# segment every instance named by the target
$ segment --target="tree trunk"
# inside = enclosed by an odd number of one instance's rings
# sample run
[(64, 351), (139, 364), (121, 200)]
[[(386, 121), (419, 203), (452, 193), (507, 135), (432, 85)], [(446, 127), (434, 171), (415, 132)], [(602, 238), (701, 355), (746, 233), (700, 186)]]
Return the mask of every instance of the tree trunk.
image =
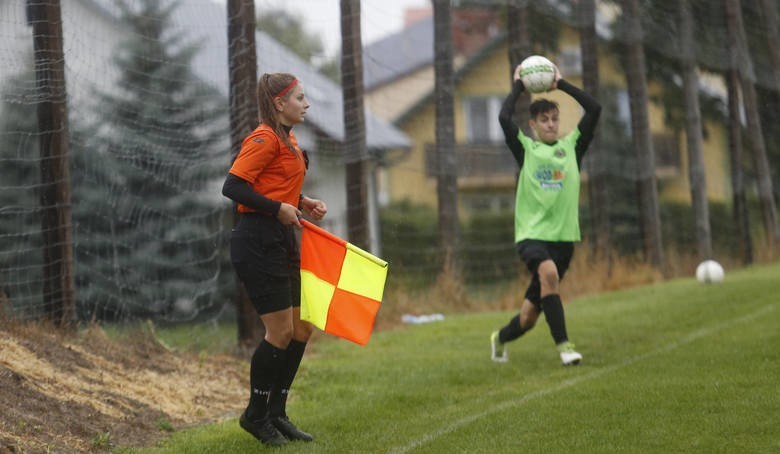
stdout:
[(41, 181), (40, 195), (42, 227), (44, 247), (43, 284), (43, 305), (45, 317), (56, 325), (69, 330), (75, 330), (75, 297), (73, 267), (73, 254), (70, 175), (69, 170), (68, 147), (67, 100), (66, 92), (61, 10), (59, 0), (28, 0), (28, 9), (33, 31), (37, 89), (39, 94), (38, 113), (38, 127), (40, 135)]
[(743, 157), (742, 124), (742, 112), (740, 96), (740, 74), (737, 69), (739, 65), (740, 53), (738, 49), (739, 45), (734, 39), (728, 39), (729, 50), (728, 54), (729, 62), (729, 67), (725, 75), (728, 97), (728, 128), (733, 208), (733, 217), (737, 233), (738, 253), (743, 263), (748, 264), (753, 263), (753, 246), (750, 231), (749, 211), (747, 205), (747, 199), (744, 182)]
[(364, 249), (369, 250), (369, 230), (367, 154), (365, 123), (362, 51), (360, 24), (360, 0), (341, 0), (341, 23), (342, 49), (341, 64), (344, 114), (347, 211), (348, 237), (350, 242)]
[(641, 228), (645, 255), (652, 265), (665, 273), (655, 171), (656, 167), (648, 116), (648, 102), (646, 69), (642, 38), (642, 30), (640, 21), (638, 0), (623, 0), (623, 11), (627, 24), (626, 60), (627, 64), (626, 73), (630, 105), (633, 144), (637, 155), (637, 182)]
[(0, 322), (4, 321), (10, 314), (10, 309), (11, 303), (9, 298), (5, 291), (5, 287), (0, 282)]
[[(726, 74), (728, 97), (728, 127), (729, 147), (733, 208), (733, 217), (737, 232), (738, 255), (744, 264), (751, 264), (753, 260), (753, 247), (750, 232), (749, 216), (745, 193), (742, 160), (743, 152), (739, 92), (739, 76), (736, 69), (729, 69)], [(737, 54), (733, 51), (734, 44), (730, 44), (733, 63)]]
[[(507, 17), (508, 48), (510, 68), (510, 82), (513, 83), (513, 77), (515, 69), (524, 59), (531, 55), (532, 51), (530, 41), (528, 18), (528, 0), (510, 0), (508, 4)], [(518, 99), (515, 108), (515, 112), (514, 121), (526, 135), (531, 136), (531, 131), (528, 122), (530, 115), (529, 111), (530, 99), (530, 94), (526, 90)]]
[[(257, 65), (255, 35), (255, 10), (253, 0), (228, 0), (227, 4), (230, 88), (229, 93), (231, 136), (231, 160), (235, 159), (246, 136), (252, 132), (259, 122), (256, 98), (257, 80)], [(237, 336), (239, 350), (252, 351), (264, 335), (264, 327), (251, 302), (242, 283), (237, 279), (237, 298), (235, 302), (237, 317)]]
[(694, 28), (690, 0), (681, 0), (679, 4), (680, 10), (680, 46), (682, 51), (681, 60), (685, 105), (686, 131), (689, 166), (689, 178), (692, 204), (694, 213), (698, 257), (700, 261), (712, 258), (713, 253), (703, 154), (703, 146), (702, 125), (699, 100), (699, 84), (695, 57)]
[[(608, 273), (611, 269), (610, 250), (610, 230), (608, 210), (608, 194), (607, 169), (605, 151), (601, 147), (600, 136), (597, 132), (590, 146), (584, 164), (588, 177), (587, 185), (591, 223), (589, 236), (593, 253), (594, 260), (603, 261), (607, 264)], [(598, 42), (595, 26), (595, 0), (581, 0), (579, 4), (578, 17), (578, 22), (580, 30), (580, 44), (582, 60), (582, 76), (584, 90), (597, 99), (599, 91)]]
[(457, 206), (457, 157), (455, 153), (454, 114), (454, 80), (451, 6), (449, 0), (433, 0), (434, 14), (434, 56), (435, 84), (436, 132), (438, 218), (441, 246), (440, 250), (443, 256), (443, 270), (458, 270), (456, 256), (459, 232)]
[(767, 31), (767, 46), (769, 51), (769, 55), (772, 65), (775, 84), (775, 90), (780, 91), (780, 32), (778, 29), (778, 18), (777, 5), (775, 0), (761, 0), (761, 4), (762, 14)]
[(726, 20), (730, 41), (736, 43), (735, 49), (737, 53), (736, 66), (741, 84), (743, 103), (751, 145), (750, 149), (757, 178), (759, 198), (766, 235), (767, 245), (771, 253), (780, 238), (780, 231), (777, 224), (777, 216), (773, 188), (763, 132), (759, 114), (757, 96), (754, 84), (755, 78), (752, 61), (748, 49), (739, 0), (725, 0)]

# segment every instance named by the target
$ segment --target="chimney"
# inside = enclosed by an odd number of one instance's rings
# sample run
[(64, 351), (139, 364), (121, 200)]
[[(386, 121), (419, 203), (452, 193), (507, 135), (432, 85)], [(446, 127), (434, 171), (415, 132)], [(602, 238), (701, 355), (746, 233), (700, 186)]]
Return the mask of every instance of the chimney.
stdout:
[(404, 27), (408, 27), (413, 24), (421, 20), (432, 16), (433, 12), (432, 7), (428, 6), (429, 7), (420, 7), (406, 8), (404, 11)]

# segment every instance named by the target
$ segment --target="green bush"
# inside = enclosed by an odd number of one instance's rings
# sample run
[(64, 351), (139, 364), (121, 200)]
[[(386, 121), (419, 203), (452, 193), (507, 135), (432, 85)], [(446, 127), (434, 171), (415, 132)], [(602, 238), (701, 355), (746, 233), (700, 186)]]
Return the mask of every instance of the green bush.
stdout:
[(522, 263), (517, 255), (514, 243), (514, 217), (511, 211), (497, 213), (485, 213), (471, 218), (461, 230), (461, 241), (459, 255), (461, 262), (461, 266), (466, 282), (471, 284), (482, 283), (492, 283), (515, 278)]
[[(419, 287), (431, 284), (440, 271), (442, 262), (439, 251), (438, 217), (435, 211), (431, 208), (404, 201), (384, 208), (380, 214), (382, 226), (382, 256), (390, 263), (392, 276), (402, 279), (411, 287)], [(511, 212), (487, 213), (475, 216), (460, 226), (460, 243), (458, 249), (458, 259), (464, 280), (468, 283), (491, 283), (512, 278), (517, 275), (518, 265), (513, 238), (513, 216)]]
[(428, 207), (413, 204), (407, 200), (392, 204), (382, 209), (380, 215), (383, 258), (390, 263), (390, 274), (393, 279), (401, 279), (414, 287), (422, 287), (431, 283), (435, 280), (439, 265), (437, 221), (436, 211)]

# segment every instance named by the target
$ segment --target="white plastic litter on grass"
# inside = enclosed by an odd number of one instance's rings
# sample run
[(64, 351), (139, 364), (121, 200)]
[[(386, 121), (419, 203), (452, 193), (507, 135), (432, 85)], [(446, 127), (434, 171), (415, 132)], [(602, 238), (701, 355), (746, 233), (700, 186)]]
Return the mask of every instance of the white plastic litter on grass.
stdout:
[(434, 314), (420, 315), (404, 314), (401, 318), (402, 322), (409, 324), (420, 324), (433, 322), (440, 321), (444, 320), (444, 315), (439, 313)]

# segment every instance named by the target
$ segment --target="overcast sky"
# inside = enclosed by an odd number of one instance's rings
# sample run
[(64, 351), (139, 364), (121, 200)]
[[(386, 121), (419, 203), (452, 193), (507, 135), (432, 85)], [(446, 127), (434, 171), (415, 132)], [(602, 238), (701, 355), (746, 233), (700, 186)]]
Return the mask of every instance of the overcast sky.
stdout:
[[(256, 9), (257, 13), (264, 9), (285, 9), (304, 19), (306, 30), (319, 34), (323, 40), (326, 51), (329, 56), (336, 55), (340, 50), (340, 0), (255, 0)], [(367, 44), (385, 36), (399, 31), (403, 26), (403, 14), (405, 9), (409, 7), (424, 7), (432, 5), (430, 0), (361, 0), (361, 13), (362, 19), (361, 34), (363, 42)], [(223, 4), (226, 0), (213, 0)]]

